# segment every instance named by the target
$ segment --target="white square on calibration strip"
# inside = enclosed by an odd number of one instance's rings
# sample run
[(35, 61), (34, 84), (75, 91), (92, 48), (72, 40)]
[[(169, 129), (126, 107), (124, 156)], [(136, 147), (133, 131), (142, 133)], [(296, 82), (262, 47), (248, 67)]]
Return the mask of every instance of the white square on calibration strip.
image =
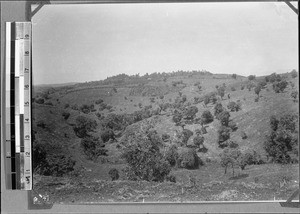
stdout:
[(20, 46), (20, 42), (19, 40), (15, 40), (15, 77), (19, 77), (20, 75), (20, 52), (19, 48)]
[(20, 115), (15, 115), (15, 140), (16, 146), (15, 150), (16, 148), (16, 153), (20, 153)]
[(19, 97), (20, 103), (19, 101), (20, 108), (19, 106), (20, 110), (20, 114), (24, 114), (24, 76), (20, 76), (19, 79)]

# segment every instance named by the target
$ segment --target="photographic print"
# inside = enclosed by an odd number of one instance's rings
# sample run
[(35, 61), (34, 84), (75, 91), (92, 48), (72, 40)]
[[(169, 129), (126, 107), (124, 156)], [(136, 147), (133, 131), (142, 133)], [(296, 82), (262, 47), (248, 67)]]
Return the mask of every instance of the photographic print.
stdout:
[(219, 2), (213, 3), (66, 4), (46, 5), (32, 18), (33, 39), (32, 108), (34, 190), (48, 195), (53, 203), (71, 204), (92, 203), (204, 202), (241, 201), (275, 201), (286, 200), (299, 188), (298, 99), (298, 16), (283, 2)]

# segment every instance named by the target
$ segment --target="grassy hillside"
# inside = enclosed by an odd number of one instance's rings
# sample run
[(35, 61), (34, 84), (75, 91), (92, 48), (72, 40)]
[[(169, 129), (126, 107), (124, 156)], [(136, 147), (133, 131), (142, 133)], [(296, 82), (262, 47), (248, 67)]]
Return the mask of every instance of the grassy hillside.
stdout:
[[(76, 170), (76, 177), (67, 173), (57, 178), (50, 174), (44, 174), (37, 170), (35, 176), (35, 188), (44, 191), (49, 191), (54, 202), (80, 202), (95, 201), (99, 202), (112, 201), (193, 201), (216, 200), (264, 200), (285, 199), (297, 188), (299, 177), (298, 164), (289, 164), (287, 168), (271, 162), (267, 157), (264, 147), (266, 136), (270, 134), (270, 115), (278, 117), (287, 113), (292, 113), (298, 115), (298, 103), (291, 96), (291, 91), (298, 91), (298, 78), (293, 78), (291, 73), (280, 75), (289, 83), (282, 93), (276, 93), (273, 89), (272, 83), (268, 82), (265, 87), (260, 90), (258, 102), (253, 88), (248, 90), (247, 85), (251, 84), (255, 86), (266, 78), (260, 77), (250, 81), (245, 77), (237, 76), (236, 80), (231, 75), (213, 74), (206, 72), (182, 72), (178, 74), (167, 74), (138, 77), (119, 76), (102, 81), (54, 87), (40, 87), (34, 88), (33, 125), (35, 136), (34, 146), (40, 144), (58, 145), (53, 149), (46, 150), (48, 156), (55, 152), (70, 157), (74, 162)], [(265, 164), (259, 165), (248, 165), (244, 171), (235, 166), (236, 175), (232, 176), (230, 168), (226, 174), (220, 164), (220, 154), (225, 149), (218, 146), (218, 130), (221, 122), (215, 118), (212, 122), (205, 125), (207, 133), (203, 134), (205, 152), (197, 149), (197, 156), (203, 161), (203, 165), (196, 169), (192, 170), (181, 168), (177, 166), (171, 168), (170, 174), (176, 178), (176, 183), (168, 182), (152, 182), (140, 181), (136, 183), (127, 179), (123, 169), (128, 165), (122, 155), (127, 145), (122, 143), (125, 135), (138, 129), (146, 124), (150, 124), (160, 138), (166, 133), (171, 138), (163, 141), (159, 151), (164, 155), (168, 147), (180, 141), (179, 135), (183, 128), (172, 120), (176, 110), (175, 104), (185, 96), (184, 107), (196, 106), (198, 110), (193, 120), (184, 124), (184, 128), (192, 131), (193, 135), (189, 138), (186, 146), (177, 144), (180, 151), (187, 147), (194, 148), (193, 140), (198, 135), (194, 132), (202, 126), (194, 119), (201, 118), (203, 111), (208, 110), (213, 114), (215, 105), (211, 102), (205, 105), (203, 100), (206, 96), (216, 92), (219, 87), (225, 87), (225, 93), (224, 97), (217, 96), (216, 103), (220, 103), (227, 110), (227, 105), (232, 101), (240, 103), (241, 109), (235, 112), (230, 112), (230, 119), (237, 124), (237, 130), (230, 132), (230, 140), (235, 142), (241, 151), (255, 150)], [(97, 127), (88, 134), (99, 140), (107, 129), (105, 125), (111, 114), (115, 114), (117, 118), (121, 118), (125, 115), (135, 118), (139, 114), (145, 114), (147, 110), (154, 113), (131, 124), (124, 125), (119, 129), (112, 128), (116, 138), (103, 143), (106, 154), (92, 160), (87, 157), (81, 145), (82, 139), (73, 131), (77, 123), (77, 119), (80, 115), (96, 121)], [(113, 167), (119, 171), (120, 177), (117, 181), (111, 181), (109, 172)], [(242, 139), (242, 131), (247, 135), (247, 139)], [(164, 109), (162, 105), (169, 105), (174, 106)], [(195, 98), (201, 101), (195, 102)], [(64, 118), (66, 114), (70, 115)]]

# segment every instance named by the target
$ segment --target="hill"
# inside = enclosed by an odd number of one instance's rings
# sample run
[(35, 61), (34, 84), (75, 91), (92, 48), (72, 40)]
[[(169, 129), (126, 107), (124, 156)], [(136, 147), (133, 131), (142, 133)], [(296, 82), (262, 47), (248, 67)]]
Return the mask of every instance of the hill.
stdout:
[[(172, 201), (235, 200), (273, 200), (273, 197), (284, 199), (290, 195), (299, 179), (297, 172), (298, 163), (283, 167), (273, 162), (264, 148), (264, 143), (271, 132), (270, 125), (270, 117), (274, 115), (279, 118), (286, 114), (294, 114), (298, 116), (298, 103), (291, 96), (292, 91), (298, 91), (298, 79), (291, 73), (281, 74), (279, 79), (288, 83), (281, 93), (275, 93), (273, 80), (266, 82), (267, 77), (257, 77), (250, 81), (247, 77), (222, 74), (215, 74), (205, 71), (194, 71), (188, 72), (181, 71), (170, 73), (154, 74), (142, 76), (128, 76), (124, 74), (98, 81), (53, 87), (34, 87), (33, 128), (35, 135), (34, 148), (41, 148), (48, 155), (46, 160), (35, 154), (36, 163), (35, 188), (49, 191), (50, 185), (57, 185), (56, 189), (51, 191), (53, 199), (62, 202), (68, 202), (73, 197), (77, 198), (72, 202), (95, 201), (140, 201), (146, 198), (151, 201)], [(135, 186), (124, 171), (128, 164), (122, 155), (129, 147), (128, 142), (136, 142), (134, 138), (129, 138), (125, 136), (137, 136), (137, 134), (157, 137), (159, 144), (159, 152), (164, 158), (171, 145), (177, 145), (179, 156), (186, 150), (195, 150), (198, 158), (203, 162), (199, 168), (193, 170), (180, 167), (178, 163), (172, 168), (170, 174), (175, 177), (176, 183), (165, 182), (161, 183), (144, 181)], [(224, 174), (224, 169), (221, 165), (221, 158), (224, 148), (220, 146), (219, 132), (221, 124), (217, 117), (207, 124), (201, 125), (201, 118), (204, 111), (209, 111), (214, 115), (215, 107), (218, 102), (230, 113), (230, 121), (236, 123), (236, 128), (230, 131), (230, 139), (223, 142), (227, 145), (236, 145), (241, 152), (254, 151), (262, 165), (251, 164), (241, 171), (238, 165), (234, 166), (239, 175)], [(58, 153), (65, 163), (64, 167), (55, 170), (63, 173), (45, 172), (46, 166)], [(205, 127), (207, 133), (201, 131), (204, 141), (199, 148), (195, 147), (194, 142), (198, 135), (195, 133)], [(111, 181), (109, 171), (116, 168), (119, 173), (119, 181)], [(239, 111), (230, 111), (227, 106), (231, 102), (239, 103)], [(76, 194), (77, 182), (82, 183), (85, 196)], [(259, 97), (255, 92), (254, 88), (262, 83)], [(83, 123), (89, 124), (90, 130), (84, 130)], [(177, 123), (174, 119), (177, 113), (181, 117)], [(192, 131), (191, 136), (185, 138), (187, 130)], [(200, 197), (196, 190), (206, 190)], [(87, 119), (83, 122), (78, 120), (79, 115)], [(219, 91), (224, 88), (224, 96), (220, 96)], [(63, 176), (57, 184), (56, 176)], [(283, 187), (277, 188), (283, 180), (285, 183)], [(243, 197), (239, 188), (245, 188)], [(83, 145), (84, 138), (88, 144)], [(118, 190), (122, 196), (117, 197)], [(272, 180), (267, 173), (272, 174)], [(36, 149), (36, 154), (41, 151)], [(108, 188), (113, 188), (111, 193)]]

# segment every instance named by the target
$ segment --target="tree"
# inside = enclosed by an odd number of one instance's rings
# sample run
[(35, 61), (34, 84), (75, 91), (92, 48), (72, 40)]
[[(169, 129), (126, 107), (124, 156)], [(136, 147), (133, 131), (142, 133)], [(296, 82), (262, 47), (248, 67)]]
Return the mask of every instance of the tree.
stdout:
[(213, 121), (213, 116), (209, 110), (205, 110), (202, 114), (201, 117), (202, 122), (203, 120), (203, 124), (207, 124)]
[(75, 123), (75, 125), (73, 129), (74, 129), (76, 135), (80, 138), (82, 138), (88, 136), (88, 133), (92, 131), (96, 128), (97, 124), (97, 122), (95, 120), (85, 117), (81, 115), (80, 115), (76, 118)]
[(227, 167), (231, 165), (233, 174), (232, 175), (234, 178), (234, 166), (239, 164), (238, 160), (241, 155), (241, 151), (238, 149), (233, 149), (227, 148), (223, 150), (224, 151), (220, 154), (221, 162), (221, 166), (224, 167), (225, 171), (225, 175), (227, 172)]

